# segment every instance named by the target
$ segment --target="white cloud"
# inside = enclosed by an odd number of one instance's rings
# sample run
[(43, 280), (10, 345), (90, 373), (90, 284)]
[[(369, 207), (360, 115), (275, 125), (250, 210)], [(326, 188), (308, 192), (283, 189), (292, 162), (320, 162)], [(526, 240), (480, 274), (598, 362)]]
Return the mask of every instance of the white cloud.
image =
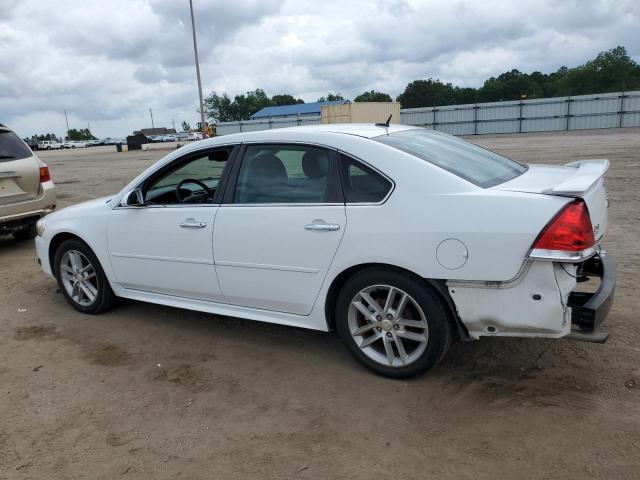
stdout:
[[(432, 77), (464, 86), (479, 86), (484, 79), (511, 69), (552, 72), (562, 65), (576, 66), (603, 50), (623, 43), (636, 60), (640, 55), (640, 7), (637, 1), (538, 1), (404, 0), (369, 2), (361, 0), (283, 0), (194, 0), (204, 89), (235, 94), (262, 87), (270, 94), (289, 93), (310, 102), (330, 91), (352, 97), (371, 88), (397, 96), (411, 80)], [(68, 110), (71, 127), (83, 128), (89, 123), (98, 136), (123, 136), (135, 129), (150, 125), (149, 108), (153, 108), (155, 125), (197, 121), (197, 95), (187, 0), (60, 0), (55, 2), (0, 0), (0, 121), (9, 124), (22, 135), (52, 131), (62, 135), (65, 130), (63, 110)]]

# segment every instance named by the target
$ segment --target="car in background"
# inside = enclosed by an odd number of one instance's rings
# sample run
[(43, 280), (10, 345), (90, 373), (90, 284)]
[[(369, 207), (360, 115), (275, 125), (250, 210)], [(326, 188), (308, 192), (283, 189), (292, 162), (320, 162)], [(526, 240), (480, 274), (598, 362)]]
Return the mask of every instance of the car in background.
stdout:
[(86, 146), (88, 147), (92, 147), (101, 145), (101, 141), (97, 139), (92, 139), (94, 140), (90, 140), (86, 141)]
[(202, 140), (203, 139), (203, 135), (202, 132), (190, 132), (188, 135), (187, 140), (192, 141)]
[(178, 132), (176, 135), (177, 142), (178, 141), (184, 141), (188, 140), (189, 134), (189, 132), (184, 131), (182, 132)]
[(232, 134), (196, 142), (169, 153), (113, 196), (96, 199), (55, 212), (39, 223), (35, 249), (44, 272), (55, 278), (68, 303), (85, 314), (105, 311), (120, 297), (224, 315), (319, 330), (336, 330), (353, 356), (371, 371), (394, 378), (415, 376), (439, 363), (454, 340), (476, 340), (485, 337), (569, 338), (603, 343), (609, 335), (601, 325), (612, 306), (616, 282), (614, 259), (599, 246), (607, 229), (607, 199), (603, 177), (610, 163), (606, 160), (579, 160), (563, 165), (525, 165), (445, 133), (414, 126), (382, 124), (326, 124)]
[(62, 143), (57, 141), (41, 141), (39, 142), (38, 143), (38, 149), (40, 150), (44, 150), (61, 149), (62, 147)]
[(48, 168), (16, 134), (7, 127), (0, 124), (0, 233), (10, 233), (17, 239), (27, 239), (35, 237), (36, 232), (35, 227), (37, 220), (56, 208), (56, 192)]
[(62, 148), (67, 149), (86, 148), (88, 144), (88, 141), (78, 140), (76, 141), (64, 141), (62, 145)]

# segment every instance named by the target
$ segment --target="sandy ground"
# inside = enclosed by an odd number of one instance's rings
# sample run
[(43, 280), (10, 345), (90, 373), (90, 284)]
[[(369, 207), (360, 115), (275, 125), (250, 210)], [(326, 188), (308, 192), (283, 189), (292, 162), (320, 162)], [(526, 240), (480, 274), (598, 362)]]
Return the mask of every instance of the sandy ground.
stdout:
[[(612, 336), (605, 346), (561, 340), (488, 339), (454, 346), (438, 369), (413, 381), (391, 381), (368, 373), (351, 358), (334, 335), (225, 318), (128, 301), (103, 316), (84, 316), (68, 306), (54, 283), (40, 272), (31, 243), (0, 237), (0, 478), (127, 478), (244, 479), (248, 478), (549, 479), (640, 479), (640, 330), (637, 321), (640, 223), (640, 129), (622, 130), (476, 137), (471, 140), (522, 161), (561, 163), (580, 158), (608, 158), (613, 162), (606, 179), (610, 198), (610, 227), (604, 246), (618, 258), (618, 285), (615, 304), (607, 321)], [(116, 192), (133, 176), (162, 155), (162, 151), (114, 153), (111, 147), (42, 153), (58, 186), (60, 206)]]

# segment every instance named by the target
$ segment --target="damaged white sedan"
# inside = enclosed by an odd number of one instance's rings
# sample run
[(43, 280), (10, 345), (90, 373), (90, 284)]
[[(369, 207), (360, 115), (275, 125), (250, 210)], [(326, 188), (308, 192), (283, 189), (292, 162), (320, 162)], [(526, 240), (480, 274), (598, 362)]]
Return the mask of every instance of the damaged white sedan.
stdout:
[[(52, 213), (37, 224), (36, 253), (44, 271), (56, 279), (67, 301), (80, 312), (99, 313), (112, 306), (119, 297), (256, 320), (321, 330), (336, 329), (353, 356), (370, 370), (392, 377), (412, 377), (438, 364), (454, 339), (477, 339), (482, 336), (571, 337), (594, 341), (606, 341), (607, 333), (600, 325), (612, 305), (615, 283), (615, 264), (599, 246), (607, 226), (607, 201), (603, 178), (609, 163), (605, 160), (578, 161), (562, 166), (524, 165), (441, 132), (408, 126), (343, 124), (288, 128), (223, 136), (191, 144), (167, 155), (114, 196), (80, 204)], [(575, 291), (577, 283), (592, 276), (601, 278), (596, 292)]]

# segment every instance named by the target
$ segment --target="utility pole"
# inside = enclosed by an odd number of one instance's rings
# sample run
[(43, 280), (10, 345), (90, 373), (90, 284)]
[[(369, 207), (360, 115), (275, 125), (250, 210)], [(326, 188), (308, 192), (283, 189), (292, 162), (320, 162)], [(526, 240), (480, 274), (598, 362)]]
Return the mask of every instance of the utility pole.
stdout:
[(197, 77), (199, 98), (200, 110), (201, 122), (201, 126), (203, 138), (206, 136), (205, 117), (202, 89), (198, 54), (196, 34), (194, 14), (193, 7), (193, 1), (189, 0), (190, 11), (192, 27), (193, 44), (194, 48), (195, 62)]
[(66, 125), (67, 133), (67, 137), (70, 141), (69, 134), (69, 127), (67, 115), (66, 108), (64, 111)]
[(176, 120), (172, 119), (172, 124), (174, 131), (175, 129), (175, 121)]
[(149, 109), (150, 113), (151, 121), (152, 125), (152, 129), (155, 129), (152, 110), (151, 108)]

